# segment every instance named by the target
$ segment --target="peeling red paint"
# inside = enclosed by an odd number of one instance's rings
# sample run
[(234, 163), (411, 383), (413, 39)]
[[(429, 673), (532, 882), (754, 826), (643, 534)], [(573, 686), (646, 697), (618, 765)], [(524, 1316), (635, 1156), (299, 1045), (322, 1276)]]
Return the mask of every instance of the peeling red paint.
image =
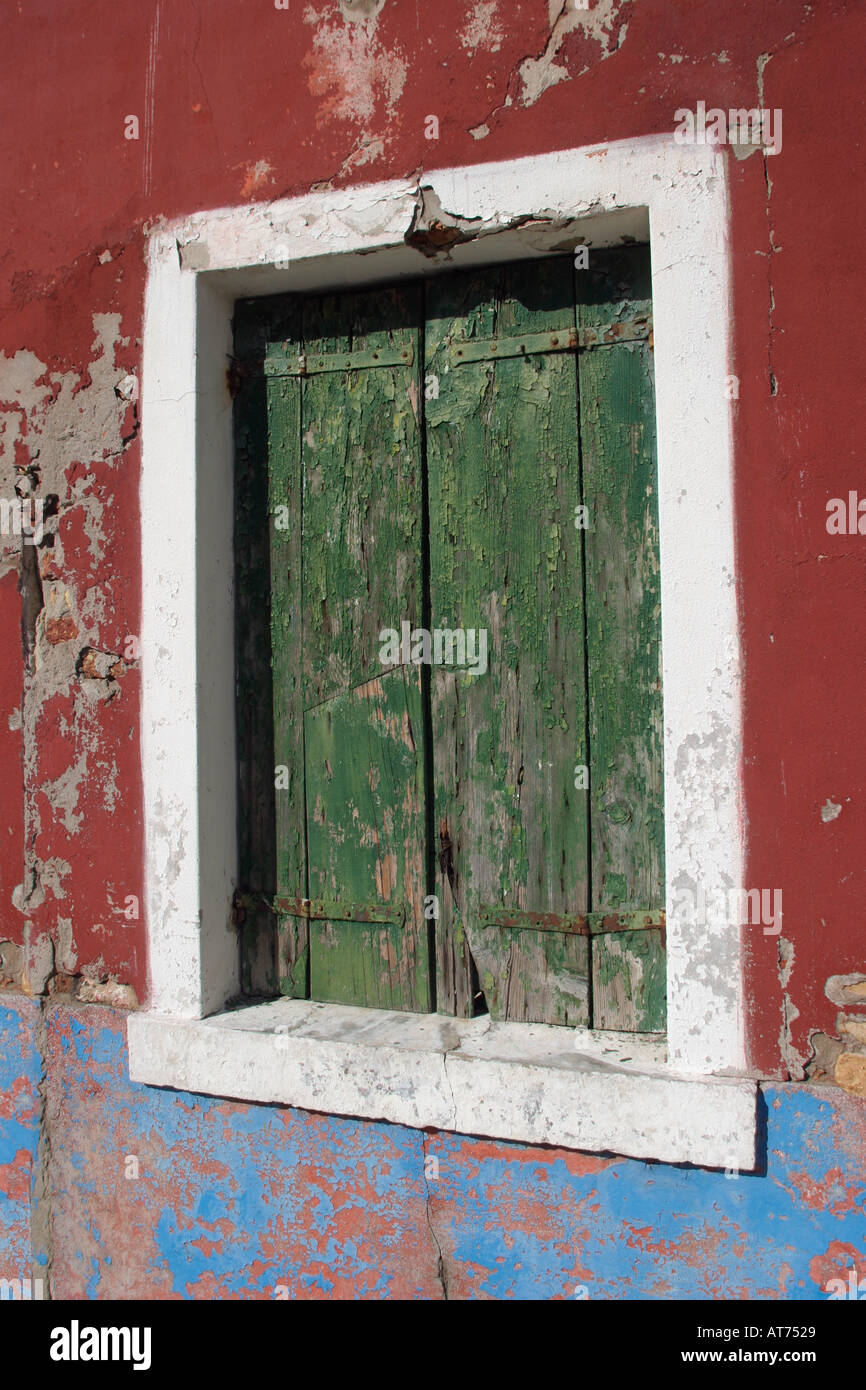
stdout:
[(31, 1168), (31, 1158), (27, 1150), (20, 1150), (16, 1155), (12, 1164), (0, 1165), (0, 1192), (10, 1200), (22, 1202), (28, 1200), (30, 1192)]
[(847, 1285), (848, 1271), (853, 1268), (862, 1270), (866, 1264), (866, 1250), (857, 1248), (845, 1242), (832, 1241), (824, 1254), (814, 1257), (809, 1264), (810, 1276), (823, 1293), (830, 1279), (840, 1279)]

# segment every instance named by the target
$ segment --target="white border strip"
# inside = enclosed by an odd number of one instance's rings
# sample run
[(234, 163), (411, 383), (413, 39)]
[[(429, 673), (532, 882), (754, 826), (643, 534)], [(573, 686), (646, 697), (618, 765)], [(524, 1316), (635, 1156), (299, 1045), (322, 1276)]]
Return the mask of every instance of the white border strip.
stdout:
[(655, 1160), (751, 1170), (755, 1167), (756, 1084), (751, 1081), (674, 1077), (655, 1059), (653, 1045), (615, 1035), (585, 1034), (585, 1052), (576, 1052), (570, 1031), (538, 1025), (490, 1024), (488, 1020), (461, 1021), (286, 1000), (198, 1022), (141, 1014), (129, 1018), (130, 1070), (134, 1080), (144, 1071), (150, 1083), (240, 1099), (381, 1120), (406, 1125)]
[[(582, 219), (578, 230), (592, 244), (607, 244), (648, 223), (653, 267), (664, 675), (669, 1065), (697, 1075), (744, 1068), (740, 927), (691, 927), (674, 912), (677, 890), (742, 886), (740, 816), (741, 697), (735, 592), (732, 423), (724, 388), (730, 337), (727, 180), (724, 150), (676, 146), (671, 136), (431, 173), (423, 179), (449, 213), (475, 219), (485, 234), (457, 248), (445, 266), (432, 265), (403, 242), (417, 205), (417, 190), (396, 182), (196, 215), (162, 227), (150, 239), (144, 332), (142, 514), (143, 578), (142, 661), (147, 916), (154, 1011), (172, 1018), (198, 1018), (216, 1011), (238, 990), (237, 943), (228, 918), (235, 866), (231, 499), (232, 446), (229, 403), (223, 379), (233, 301), (238, 296), (359, 284), (550, 251), (564, 233), (550, 219)], [(140, 1047), (137, 1079), (151, 1079)]]

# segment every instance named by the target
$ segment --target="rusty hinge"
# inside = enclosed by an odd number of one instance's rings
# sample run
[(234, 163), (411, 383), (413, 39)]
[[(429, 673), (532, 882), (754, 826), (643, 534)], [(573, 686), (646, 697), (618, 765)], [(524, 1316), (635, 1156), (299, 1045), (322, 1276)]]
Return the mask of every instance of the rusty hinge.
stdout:
[(317, 920), (348, 921), (402, 925), (405, 920), (405, 907), (398, 904), (364, 903), (344, 903), (333, 900), (276, 897), (272, 898), (262, 893), (246, 893), (236, 892), (233, 897), (232, 918), (236, 924), (242, 922), (247, 911), (265, 910), (277, 915)]
[(403, 348), (385, 348), (344, 353), (306, 354), (269, 353), (264, 362), (264, 374), (269, 377), (282, 376), (305, 376), (326, 372), (355, 370), (374, 367), (389, 367), (411, 365), (414, 360), (414, 348), (411, 343)]
[(664, 910), (658, 911), (595, 912), (580, 914), (561, 914), (550, 912), (536, 912), (500, 906), (483, 905), (479, 909), (479, 918), (482, 925), (503, 928), (535, 930), (587, 936), (617, 932), (665, 928), (666, 915)]
[(642, 315), (628, 320), (620, 320), (574, 329), (567, 329), (516, 336), (466, 340), (450, 344), (450, 356), (452, 365), (469, 362), (546, 353), (585, 350), (600, 346), (647, 340), (651, 349), (653, 344), (652, 315)]

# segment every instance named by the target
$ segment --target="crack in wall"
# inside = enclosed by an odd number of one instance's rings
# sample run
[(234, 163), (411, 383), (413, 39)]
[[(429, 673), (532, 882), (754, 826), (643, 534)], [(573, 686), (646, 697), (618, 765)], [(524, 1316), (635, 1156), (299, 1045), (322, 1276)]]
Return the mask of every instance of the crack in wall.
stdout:
[(530, 213), (522, 213), (500, 220), (464, 216), (445, 209), (432, 185), (424, 184), (417, 187), (414, 195), (415, 201), (409, 226), (404, 234), (404, 241), (426, 257), (432, 259), (442, 256), (448, 258), (454, 246), (489, 236), (535, 226), (547, 230), (562, 231), (568, 236), (567, 243), (559, 244), (556, 249), (572, 249), (575, 241), (585, 240), (577, 231), (581, 219), (559, 213), (549, 208)]
[[(761, 153), (766, 194), (766, 217), (768, 233), (767, 271), (768, 293), (768, 377), (771, 397), (778, 395), (778, 383), (773, 368), (773, 340), (776, 329), (774, 321), (775, 303), (773, 284), (772, 257), (780, 250), (774, 244), (770, 205), (772, 186), (768, 165), (768, 156), (767, 151), (762, 144)], [(764, 110), (764, 69), (775, 54), (763, 52), (757, 57), (757, 75), (758, 109)]]
[(425, 1214), (427, 1223), (437, 1254), (437, 1275), (442, 1289), (443, 1301), (449, 1301), (449, 1272), (444, 1256), (441, 1243), (434, 1227), (431, 1212), (431, 1194), (429, 1182), (427, 1175), (427, 1161), (429, 1156), (427, 1152), (427, 1135), (421, 1135), (422, 1161), (422, 1172), (424, 1180), (426, 1197), (425, 1204)]
[(40, 1073), (36, 1087), (39, 1103), (38, 1138), (31, 1187), (30, 1220), (31, 1250), (31, 1278), (43, 1280), (48, 1300), (53, 1297), (53, 1264), (52, 1191), (51, 1176), (52, 1154), (51, 1131), (48, 1114), (48, 1077), (47, 1056), (48, 1048), (46, 1002), (41, 1000), (34, 1041), (40, 1058)]
[[(624, 5), (631, 6), (631, 0), (595, 0), (589, 8), (579, 8), (575, 0), (549, 0), (548, 35), (544, 48), (540, 53), (523, 55), (513, 63), (506, 80), (505, 96), (502, 102), (492, 108), (482, 123), (469, 129), (469, 133), (476, 139), (482, 139), (490, 134), (490, 125), (503, 110), (516, 106), (524, 108), (534, 105), (550, 87), (582, 75), (617, 51), (625, 40), (628, 26), (627, 22), (616, 27), (620, 12)], [(598, 55), (575, 70), (557, 61), (567, 36), (577, 32), (598, 44)]]

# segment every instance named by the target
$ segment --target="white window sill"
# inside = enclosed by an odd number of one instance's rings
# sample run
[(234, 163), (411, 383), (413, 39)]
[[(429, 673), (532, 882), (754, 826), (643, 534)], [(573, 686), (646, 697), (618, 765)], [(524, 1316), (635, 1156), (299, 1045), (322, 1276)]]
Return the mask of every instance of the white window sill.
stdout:
[(749, 1170), (755, 1167), (756, 1083), (743, 1078), (687, 1076), (668, 1069), (663, 1039), (535, 1025), (491, 1022), (487, 1017), (468, 1021), (427, 1014), (410, 1014), (283, 999), (201, 1019), (184, 1019), (149, 1013), (131, 1014), (128, 1020), (130, 1075), (135, 1082), (225, 1097), (522, 1142), (671, 1162)]

